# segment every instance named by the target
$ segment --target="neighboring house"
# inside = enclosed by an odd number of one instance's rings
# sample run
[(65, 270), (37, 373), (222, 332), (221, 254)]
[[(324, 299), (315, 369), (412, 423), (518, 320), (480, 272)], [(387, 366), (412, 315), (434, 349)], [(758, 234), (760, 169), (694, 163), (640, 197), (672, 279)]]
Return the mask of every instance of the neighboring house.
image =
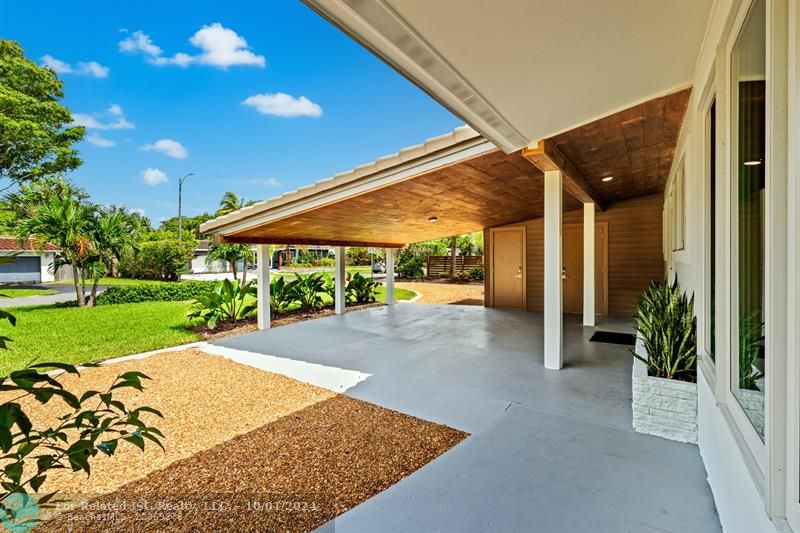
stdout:
[[(290, 246), (277, 247), (273, 250), (272, 257), (272, 264), (274, 268), (279, 268), (290, 263), (296, 263), (301, 249), (310, 255), (320, 259), (325, 258), (332, 257), (334, 252), (332, 247), (328, 246), (312, 245), (304, 246), (288, 245)], [(287, 262), (287, 255), (292, 260)]]
[[(257, 244), (259, 257), (266, 257), (268, 245), (286, 243), (337, 246), (337, 280), (344, 281), (344, 246), (387, 247), (387, 270), (392, 271), (393, 250), (407, 243), (482, 230), (486, 237), (486, 305), (543, 313), (544, 366), (555, 371), (563, 366), (562, 312), (579, 312), (585, 325), (594, 325), (596, 314), (630, 315), (637, 297), (651, 279), (678, 276), (683, 288), (694, 295), (699, 344), (698, 399), (699, 446), (723, 528), (746, 531), (800, 530), (800, 204), (800, 3), (784, 0), (632, 2), (432, 2), (305, 0), (307, 4), (463, 119), (470, 125), (325, 180), (204, 223), (200, 229), (225, 241)], [(748, 345), (757, 355), (739, 348), (740, 330), (754, 323), (760, 338)], [(757, 390), (740, 389), (739, 372), (764, 372)], [(259, 328), (269, 327), (269, 299), (259, 298)], [(336, 313), (345, 312), (343, 289), (337, 290)], [(646, 490), (669, 492), (670, 487), (642, 487)], [(259, 278), (269, 278), (269, 270), (259, 268)]]
[(21, 247), (17, 238), (9, 237), (0, 237), (0, 257), (4, 258), (0, 264), (0, 283), (37, 283), (54, 281), (55, 277), (52, 268), (56, 254), (60, 249), (56, 246), (48, 243), (44, 248), (43, 252), (39, 253), (37, 248), (28, 240)]
[(198, 245), (195, 249), (193, 257), (190, 262), (188, 270), (189, 274), (214, 273), (222, 273), (230, 271), (230, 267), (228, 263), (221, 260), (207, 261), (210, 245), (210, 240), (203, 239), (198, 241)]

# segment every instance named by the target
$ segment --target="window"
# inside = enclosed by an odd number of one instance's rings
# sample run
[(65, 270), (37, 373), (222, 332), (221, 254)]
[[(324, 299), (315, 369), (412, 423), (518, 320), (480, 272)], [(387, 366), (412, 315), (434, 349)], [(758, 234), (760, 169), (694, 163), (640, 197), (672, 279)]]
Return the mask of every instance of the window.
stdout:
[(716, 101), (713, 100), (706, 116), (706, 151), (707, 157), (706, 166), (707, 172), (708, 210), (710, 222), (707, 245), (708, 269), (707, 325), (706, 344), (705, 349), (712, 361), (716, 359), (716, 268), (716, 196), (717, 188), (716, 155), (716, 130), (717, 120)]
[(739, 404), (763, 442), (764, 436), (765, 359), (764, 316), (765, 286), (765, 156), (766, 142), (765, 93), (766, 63), (766, 6), (764, 0), (756, 0), (751, 8), (733, 49), (731, 68), (732, 78), (731, 89), (732, 157), (731, 166), (734, 203), (732, 213), (733, 226), (731, 307), (733, 312), (731, 327), (732, 339), (731, 389)]
[(672, 206), (670, 222), (672, 227), (672, 251), (679, 251), (685, 249), (685, 166), (683, 158), (678, 165), (673, 183), (671, 188), (670, 201)]

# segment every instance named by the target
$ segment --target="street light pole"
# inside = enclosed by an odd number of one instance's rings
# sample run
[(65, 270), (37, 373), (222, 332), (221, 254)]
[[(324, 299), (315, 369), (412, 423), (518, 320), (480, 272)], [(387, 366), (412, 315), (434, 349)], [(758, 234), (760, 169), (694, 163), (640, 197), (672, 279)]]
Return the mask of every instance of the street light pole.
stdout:
[(182, 240), (182, 187), (185, 180), (189, 177), (193, 175), (193, 173), (189, 173), (179, 179), (178, 207), (178, 241), (181, 242)]

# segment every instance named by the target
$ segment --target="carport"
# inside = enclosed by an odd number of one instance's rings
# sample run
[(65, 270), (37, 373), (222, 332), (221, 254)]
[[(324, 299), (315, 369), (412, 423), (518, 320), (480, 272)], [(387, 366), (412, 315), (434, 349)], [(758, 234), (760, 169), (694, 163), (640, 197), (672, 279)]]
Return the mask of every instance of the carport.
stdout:
[[(663, 277), (663, 258), (661, 254), (661, 196), (672, 166), (675, 146), (690, 92), (688, 87), (647, 101), (540, 141), (538, 146), (507, 154), (468, 126), (334, 176), (206, 222), (200, 229), (221, 242), (258, 244), (259, 329), (270, 327), (268, 245), (308, 244), (336, 246), (336, 314), (345, 313), (345, 246), (381, 247), (387, 250), (387, 304), (393, 305), (394, 251), (405, 244), (481, 230), (506, 230), (511, 226), (522, 227), (532, 220), (541, 220), (539, 248), (532, 242), (535, 224), (521, 231), (513, 254), (505, 253), (494, 239), (489, 245), (487, 306), (508, 307), (496, 294), (501, 290), (519, 291), (520, 309), (538, 308), (543, 311), (545, 368), (560, 369), (564, 360), (562, 330), (564, 264), (562, 260), (564, 217), (568, 215), (582, 230), (582, 246), (569, 257), (581, 256), (582, 324), (595, 326), (597, 285), (604, 267), (595, 244), (596, 218), (615, 212), (618, 220), (629, 220), (629, 241), (610, 259), (623, 258), (618, 290), (629, 290), (628, 305), (621, 313), (630, 317), (637, 294), (651, 279)], [(657, 204), (646, 212), (625, 202), (650, 196)], [(650, 244), (649, 269), (639, 259), (637, 249)], [(649, 243), (642, 242), (641, 228), (650, 227)], [(638, 273), (638, 286), (626, 287)], [(612, 229), (612, 238), (622, 234)]]

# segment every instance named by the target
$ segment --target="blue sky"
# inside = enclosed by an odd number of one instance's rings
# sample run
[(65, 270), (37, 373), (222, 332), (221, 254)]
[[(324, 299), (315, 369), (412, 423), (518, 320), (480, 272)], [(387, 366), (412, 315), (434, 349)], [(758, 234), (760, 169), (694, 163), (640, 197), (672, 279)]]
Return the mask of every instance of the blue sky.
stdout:
[(299, 2), (287, 0), (235, 2), (210, 1), (62, 2), (2, 2), (0, 9), (0, 37), (19, 41), (29, 58), (55, 66), (65, 83), (65, 103), (81, 123), (93, 126), (86, 134), (94, 141), (79, 144), (85, 164), (69, 177), (88, 190), (96, 202), (140, 209), (154, 222), (177, 214), (177, 178), (193, 171), (184, 188), (184, 214), (192, 215), (215, 210), (222, 194), (229, 189), (250, 199), (264, 199), (329, 176), (455, 128), (462, 123), (432, 99)]

